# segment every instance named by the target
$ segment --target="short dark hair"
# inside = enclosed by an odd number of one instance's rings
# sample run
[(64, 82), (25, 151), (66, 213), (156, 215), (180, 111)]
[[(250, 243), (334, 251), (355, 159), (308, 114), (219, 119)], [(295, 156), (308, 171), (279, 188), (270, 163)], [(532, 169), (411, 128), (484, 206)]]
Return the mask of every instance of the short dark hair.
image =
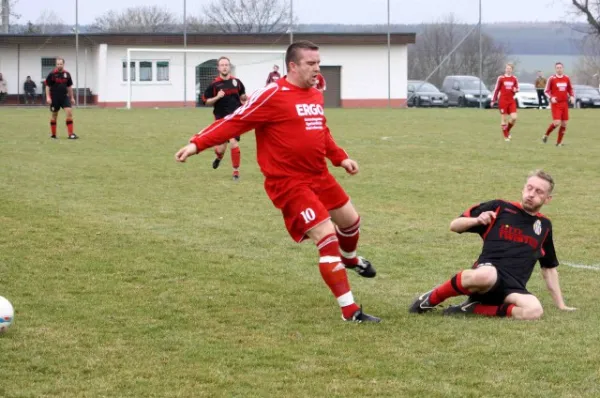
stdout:
[(318, 50), (319, 48), (315, 43), (305, 40), (301, 40), (293, 43), (289, 45), (287, 49), (285, 58), (285, 62), (289, 70), (289, 65), (292, 61), (297, 64), (299, 63), (299, 50), (303, 49), (314, 50)]
[(556, 66), (560, 65), (564, 66), (562, 62), (556, 62), (555, 65)]
[(221, 60), (227, 60), (231, 65), (231, 62), (229, 58), (225, 56), (220, 56), (222, 57), (218, 58), (217, 62), (217, 66), (219, 64)]
[(61, 57), (56, 57), (56, 61), (57, 63), (59, 59), (60, 60), (64, 63), (63, 64), (65, 63), (65, 59)]

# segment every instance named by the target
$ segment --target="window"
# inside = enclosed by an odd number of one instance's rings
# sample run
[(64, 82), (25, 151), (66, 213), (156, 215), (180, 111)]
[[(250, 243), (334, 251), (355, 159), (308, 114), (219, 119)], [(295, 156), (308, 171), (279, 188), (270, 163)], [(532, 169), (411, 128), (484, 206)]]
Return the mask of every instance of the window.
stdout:
[[(132, 81), (134, 81), (136, 80), (136, 76), (135, 72), (136, 70), (134, 61), (132, 61), (130, 63), (130, 67), (131, 71), (130, 73)], [(126, 62), (125, 60), (122, 64), (123, 76), (123, 78), (122, 76), (123, 81), (127, 81), (127, 75)]]
[(41, 69), (42, 79), (45, 79), (50, 72), (56, 67), (56, 58), (52, 57), (54, 58), (41, 58)]
[(148, 61), (142, 61), (139, 63), (140, 77), (139, 81), (152, 81), (152, 62)]
[(167, 61), (160, 61), (156, 63), (157, 67), (157, 81), (169, 81), (169, 62)]

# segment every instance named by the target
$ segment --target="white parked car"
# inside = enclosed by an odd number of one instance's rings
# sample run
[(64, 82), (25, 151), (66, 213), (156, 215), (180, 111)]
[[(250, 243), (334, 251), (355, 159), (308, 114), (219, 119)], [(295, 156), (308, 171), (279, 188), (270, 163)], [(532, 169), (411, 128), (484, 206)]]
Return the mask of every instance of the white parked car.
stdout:
[(537, 92), (535, 88), (534, 84), (528, 83), (519, 83), (519, 91), (514, 96), (517, 103), (517, 108), (538, 108), (539, 106)]

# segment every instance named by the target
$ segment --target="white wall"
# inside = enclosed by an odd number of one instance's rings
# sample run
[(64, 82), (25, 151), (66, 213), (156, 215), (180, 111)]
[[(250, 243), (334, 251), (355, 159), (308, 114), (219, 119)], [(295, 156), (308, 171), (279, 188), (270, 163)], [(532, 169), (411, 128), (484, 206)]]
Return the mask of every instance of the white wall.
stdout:
[[(381, 46), (322, 46), (320, 51), (321, 57), (321, 65), (342, 66), (341, 99), (388, 99), (388, 76), (387, 45)], [(391, 51), (391, 98), (406, 98), (407, 88), (407, 46), (392, 46)]]
[[(211, 53), (188, 53), (186, 62), (187, 82), (187, 90), (186, 97), (187, 101), (196, 101), (196, 86), (195, 67), (206, 61), (228, 55), (235, 69), (235, 76), (241, 79), (245, 86), (248, 94), (264, 86), (268, 75), (274, 64), (282, 65), (284, 61), (283, 53), (279, 54), (259, 53), (254, 54), (244, 53), (233, 53), (226, 51)], [(169, 74), (170, 80), (166, 82), (132, 82), (132, 102), (173, 101), (184, 101), (184, 95), (184, 60), (183, 53), (151, 52), (133, 52), (131, 58), (133, 60), (169, 61)], [(102, 101), (111, 102), (127, 101), (127, 84), (122, 78), (122, 64), (127, 58), (127, 46), (109, 46), (107, 58), (106, 95), (103, 90), (101, 94)], [(244, 50), (254, 50), (258, 51), (271, 50), (279, 50), (276, 48), (244, 47)], [(228, 47), (221, 46), (211, 48), (227, 50), (238, 49), (240, 47)], [(212, 49), (203, 45), (202, 49)]]
[[(28, 74), (35, 81), (38, 87), (38, 92), (41, 93), (41, 82), (47, 77), (42, 75), (41, 58), (61, 57), (65, 59), (65, 69), (71, 73), (75, 85), (77, 79), (75, 53), (75, 49), (71, 47), (41, 46), (29, 46), (21, 45), (18, 52), (16, 45), (9, 47), (0, 47), (0, 70), (8, 84), (8, 91), (10, 94), (23, 93), (23, 84)], [(84, 82), (94, 93), (96, 89), (95, 79), (94, 77), (97, 73), (96, 66), (93, 57), (92, 50), (88, 49), (87, 63), (85, 62), (84, 47), (80, 47), (79, 54), (79, 87), (85, 87)]]

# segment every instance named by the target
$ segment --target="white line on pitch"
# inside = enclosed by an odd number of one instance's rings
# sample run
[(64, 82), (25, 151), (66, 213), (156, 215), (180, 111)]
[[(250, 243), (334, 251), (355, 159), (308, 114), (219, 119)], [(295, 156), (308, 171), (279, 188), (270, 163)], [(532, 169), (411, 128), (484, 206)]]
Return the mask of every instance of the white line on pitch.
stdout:
[(599, 271), (600, 271), (600, 265), (593, 265), (577, 264), (573, 263), (563, 262), (563, 264), (567, 265), (567, 266), (575, 268), (588, 269)]

